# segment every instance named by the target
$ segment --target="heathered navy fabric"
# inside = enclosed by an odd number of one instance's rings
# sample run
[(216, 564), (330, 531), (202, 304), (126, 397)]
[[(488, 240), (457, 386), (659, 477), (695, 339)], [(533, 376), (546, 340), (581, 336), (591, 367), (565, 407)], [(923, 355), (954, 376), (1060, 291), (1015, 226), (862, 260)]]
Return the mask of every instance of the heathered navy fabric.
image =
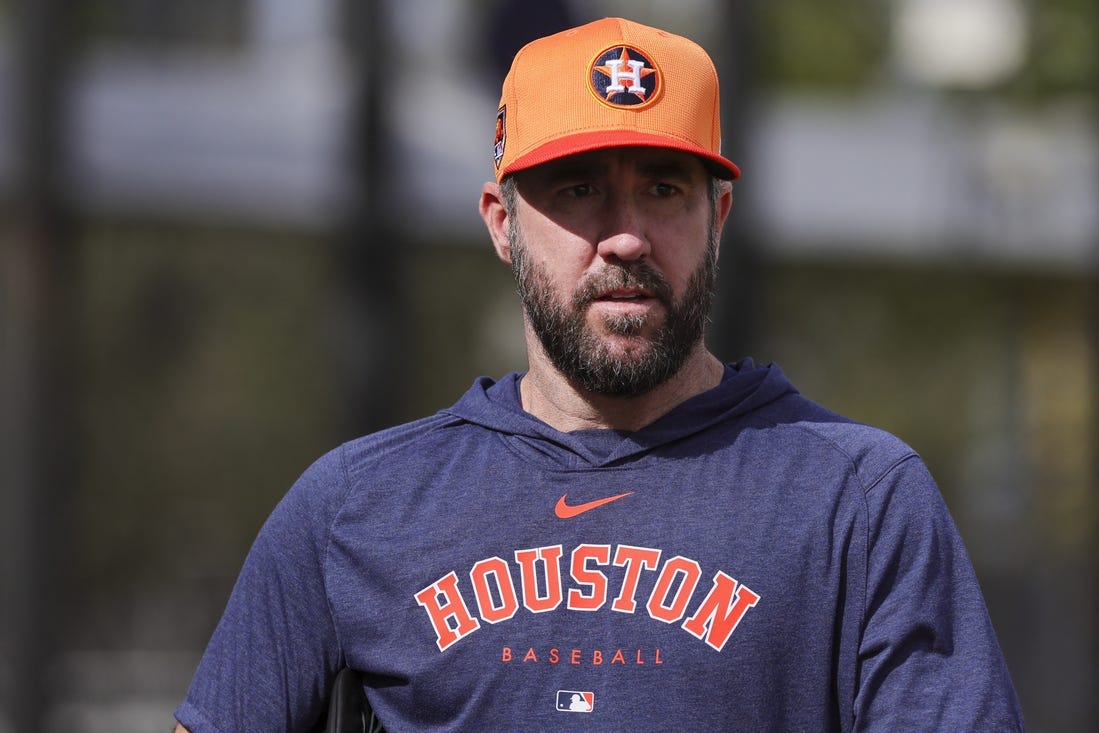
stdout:
[(897, 438), (826, 411), (798, 394), (777, 366), (728, 365), (724, 381), (641, 430), (559, 432), (521, 410), (517, 376), (478, 380), (456, 405), (431, 417), (362, 438), (325, 455), (294, 485), (261, 530), (177, 717), (194, 733), (308, 731), (322, 714), (333, 677), (344, 664), (365, 672), (369, 698), (389, 731), (1022, 731), (1023, 719), (966, 552), (935, 484), (917, 455)]

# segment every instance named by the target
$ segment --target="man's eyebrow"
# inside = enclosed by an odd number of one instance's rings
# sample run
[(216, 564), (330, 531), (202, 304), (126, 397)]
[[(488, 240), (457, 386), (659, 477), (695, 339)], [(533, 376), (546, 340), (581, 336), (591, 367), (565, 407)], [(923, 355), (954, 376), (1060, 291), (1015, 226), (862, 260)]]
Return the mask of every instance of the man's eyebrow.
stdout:
[[(611, 168), (611, 163), (599, 157), (592, 156), (575, 159), (565, 159), (548, 163), (544, 169), (546, 180), (553, 182), (565, 180), (574, 180), (587, 179), (607, 174)], [(654, 159), (642, 159), (634, 163), (638, 172), (644, 177), (653, 179), (693, 180), (694, 172), (689, 162), (678, 158), (668, 158), (658, 157)]]
[(692, 170), (689, 166), (678, 160), (661, 160), (659, 161), (649, 161), (638, 164), (638, 170), (643, 176), (656, 179), (669, 178), (684, 180), (690, 180), (692, 177)]
[(548, 177), (553, 180), (587, 178), (605, 173), (608, 169), (607, 164), (598, 162), (594, 160), (580, 161), (563, 161), (549, 167), (546, 172)]

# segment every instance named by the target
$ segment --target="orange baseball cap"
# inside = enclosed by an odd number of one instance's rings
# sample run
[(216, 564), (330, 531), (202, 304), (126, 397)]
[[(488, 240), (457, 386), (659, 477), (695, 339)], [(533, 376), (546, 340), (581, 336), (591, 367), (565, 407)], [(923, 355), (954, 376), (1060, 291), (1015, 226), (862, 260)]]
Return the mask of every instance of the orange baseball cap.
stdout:
[(721, 155), (720, 112), (717, 72), (708, 54), (691, 40), (620, 18), (607, 18), (530, 42), (518, 52), (504, 81), (496, 123), (494, 150), (495, 173), (498, 180), (510, 173), (573, 154), (610, 147), (635, 146), (671, 148), (703, 157), (718, 178), (735, 179), (741, 174), (737, 166)]

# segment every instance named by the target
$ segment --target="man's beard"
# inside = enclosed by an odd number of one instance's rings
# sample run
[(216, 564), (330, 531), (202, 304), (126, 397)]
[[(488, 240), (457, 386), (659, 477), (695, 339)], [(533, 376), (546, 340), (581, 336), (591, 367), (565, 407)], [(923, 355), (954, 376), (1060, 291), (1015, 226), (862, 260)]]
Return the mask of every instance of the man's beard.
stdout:
[[(548, 276), (528, 260), (522, 236), (514, 222), (509, 232), (512, 268), (529, 323), (554, 366), (582, 389), (601, 395), (625, 397), (642, 395), (661, 385), (677, 373), (702, 338), (709, 315), (716, 275), (716, 239), (712, 225), (706, 255), (692, 274), (682, 297), (677, 302), (665, 277), (643, 261), (615, 264), (583, 279), (569, 302), (555, 299)], [(610, 317), (603, 322), (610, 334), (631, 340), (629, 346), (614, 353), (586, 321), (588, 306), (601, 294), (619, 288), (642, 288), (662, 303), (666, 314), (664, 320), (649, 337), (643, 334), (650, 316), (635, 314)]]

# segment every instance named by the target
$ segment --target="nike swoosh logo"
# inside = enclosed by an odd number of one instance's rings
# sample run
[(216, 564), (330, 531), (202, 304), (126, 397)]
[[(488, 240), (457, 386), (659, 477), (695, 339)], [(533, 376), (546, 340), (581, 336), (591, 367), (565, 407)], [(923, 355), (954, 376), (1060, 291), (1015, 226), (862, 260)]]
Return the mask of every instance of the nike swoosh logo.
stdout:
[(555, 513), (558, 518), (565, 519), (570, 519), (580, 515), (591, 510), (618, 500), (636, 493), (632, 491), (588, 502), (576, 505), (569, 505), (566, 501), (567, 493), (561, 496), (555, 507)]

